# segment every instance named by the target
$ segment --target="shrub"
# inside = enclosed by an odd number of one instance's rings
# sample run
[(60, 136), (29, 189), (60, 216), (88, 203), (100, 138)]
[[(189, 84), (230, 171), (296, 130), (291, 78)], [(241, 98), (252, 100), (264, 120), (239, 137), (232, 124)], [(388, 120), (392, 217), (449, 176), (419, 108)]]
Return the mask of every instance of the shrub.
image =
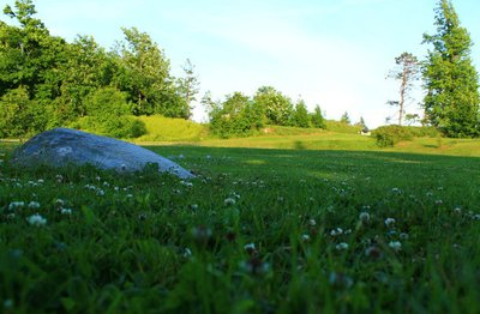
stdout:
[(437, 137), (441, 135), (435, 128), (431, 127), (408, 127), (396, 125), (391, 125), (389, 126), (383, 126), (376, 129), (372, 132), (372, 136), (377, 140), (377, 145), (381, 147), (392, 147), (401, 141), (410, 141), (417, 137)]
[(133, 116), (108, 117), (110, 118), (102, 117), (97, 117), (87, 116), (81, 118), (71, 125), (73, 128), (89, 132), (108, 136), (116, 138), (136, 138), (146, 134), (146, 128), (144, 123)]

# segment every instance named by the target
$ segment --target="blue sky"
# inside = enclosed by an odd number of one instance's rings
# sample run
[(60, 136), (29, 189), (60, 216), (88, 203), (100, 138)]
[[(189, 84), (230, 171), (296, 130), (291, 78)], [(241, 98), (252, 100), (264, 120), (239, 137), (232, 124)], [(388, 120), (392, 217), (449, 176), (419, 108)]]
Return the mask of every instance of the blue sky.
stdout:
[[(394, 65), (394, 58), (406, 50), (424, 58), (427, 47), (421, 44), (423, 32), (434, 32), (433, 22), (436, 0), (246, 0), (239, 1), (221, 0), (177, 0), (173, 1), (155, 0), (36, 0), (36, 6), (40, 17), (54, 34), (73, 40), (76, 34), (91, 34), (102, 46), (110, 48), (116, 40), (122, 39), (121, 27), (135, 27), (150, 34), (170, 59), (173, 73), (181, 76), (180, 68), (188, 57), (195, 65), (201, 84), (201, 96), (209, 89), (215, 98), (222, 98), (227, 94), (237, 90), (251, 96), (259, 86), (271, 85), (295, 100), (301, 96), (312, 110), (318, 103), (329, 119), (338, 119), (346, 110), (355, 122), (362, 115), (370, 127), (383, 125), (386, 117), (395, 116), (395, 111), (384, 102), (397, 98), (398, 84), (384, 78)], [(452, 0), (464, 27), (468, 29), (476, 45), (471, 52), (477, 70), (480, 65), (480, 0)], [(195, 109), (195, 120), (205, 120), (205, 114), (200, 106)], [(409, 108), (409, 112), (419, 112), (414, 102)]]

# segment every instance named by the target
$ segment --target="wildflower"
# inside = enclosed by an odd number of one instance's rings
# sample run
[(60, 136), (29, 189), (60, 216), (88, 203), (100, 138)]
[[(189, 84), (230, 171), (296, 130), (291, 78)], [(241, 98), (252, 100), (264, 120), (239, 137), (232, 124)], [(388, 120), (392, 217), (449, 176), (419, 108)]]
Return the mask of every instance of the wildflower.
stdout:
[(37, 182), (39, 184), (43, 184), (44, 183), (44, 179), (38, 179)]
[(392, 188), (391, 192), (395, 194), (401, 194), (402, 192), (402, 190), (398, 188)]
[(426, 195), (428, 197), (432, 197), (433, 196), (433, 192), (427, 192)]
[(334, 237), (339, 236), (343, 234), (343, 229), (339, 228), (337, 228), (333, 230), (330, 233), (330, 235)]
[(381, 257), (382, 256), (382, 252), (381, 251), (378, 247), (374, 246), (370, 246), (372, 247), (368, 247), (365, 251), (365, 254), (367, 257), (374, 258), (376, 259)]
[(247, 251), (255, 251), (256, 249), (256, 247), (254, 243), (249, 243), (245, 245), (244, 248)]
[(443, 200), (439, 199), (435, 201), (435, 204), (438, 205), (442, 205), (443, 204)]
[(409, 239), (409, 235), (408, 234), (403, 232), (404, 233), (400, 233), (400, 236), (399, 234), (400, 239), (404, 240), (408, 240)]
[(185, 248), (184, 250), (183, 257), (188, 258), (192, 256), (192, 252), (189, 248)]
[(126, 198), (129, 199), (133, 198), (133, 195), (132, 194), (128, 194), (127, 193)]
[(212, 235), (212, 231), (210, 228), (203, 226), (198, 226), (193, 228), (192, 228), (191, 232), (193, 236), (196, 240), (203, 241), (208, 240)]
[(8, 207), (9, 210), (14, 210), (18, 208), (21, 208), (25, 206), (25, 203), (22, 201), (13, 201), (15, 202), (11, 202)]
[(63, 215), (71, 215), (72, 213), (72, 209), (68, 208), (61, 208), (60, 213)]
[(190, 208), (194, 211), (198, 210), (198, 206), (199, 208), (198, 204), (192, 204), (191, 203)]
[(59, 183), (63, 182), (64, 177), (61, 175), (56, 175), (55, 178), (56, 182)]
[(316, 226), (316, 220), (314, 219), (310, 219), (308, 222), (310, 226)]
[(117, 186), (115, 186), (114, 189), (115, 192), (118, 192), (119, 191), (119, 187)]
[(104, 187), (108, 187), (111, 185), (109, 183), (105, 181), (103, 184)]
[(393, 249), (394, 251), (398, 251), (401, 250), (402, 246), (401, 242), (397, 241), (393, 241), (389, 242), (389, 247)]
[(61, 199), (56, 199), (55, 201), (55, 205), (60, 207), (65, 205), (65, 201)]
[(394, 225), (396, 222), (397, 221), (393, 218), (387, 218), (387, 220), (386, 218), (384, 222), (386, 226), (386, 227), (390, 227)]
[(310, 241), (310, 236), (307, 234), (303, 234), (301, 237), (302, 240), (306, 242)]
[(262, 261), (263, 260), (258, 257), (253, 257), (247, 261), (243, 261), (239, 264), (241, 269), (249, 273), (256, 274), (263, 274), (269, 271), (270, 269), (270, 264), (267, 263)]
[(329, 283), (333, 286), (340, 289), (343, 288), (350, 288), (353, 284), (353, 278), (349, 277), (342, 273), (331, 272), (329, 276)]
[(335, 246), (336, 250), (340, 250), (339, 251), (343, 250), (347, 250), (349, 247), (348, 243), (342, 242), (340, 243)]
[(100, 189), (99, 188), (96, 192), (97, 196), (104, 196), (105, 194), (104, 190)]
[(359, 218), (361, 222), (369, 222), (370, 220), (370, 215), (369, 213), (364, 211), (359, 214)]
[(39, 214), (37, 213), (27, 218), (28, 223), (35, 226), (44, 226), (47, 222), (47, 220)]
[(462, 208), (458, 206), (456, 207), (455, 207), (453, 211), (455, 212), (453, 213), (460, 214), (462, 213)]
[(235, 199), (231, 198), (227, 198), (224, 200), (224, 204), (227, 206), (232, 206), (236, 204), (236, 203)]
[(32, 209), (36, 209), (40, 208), (40, 203), (35, 201), (31, 201), (28, 205), (28, 207)]

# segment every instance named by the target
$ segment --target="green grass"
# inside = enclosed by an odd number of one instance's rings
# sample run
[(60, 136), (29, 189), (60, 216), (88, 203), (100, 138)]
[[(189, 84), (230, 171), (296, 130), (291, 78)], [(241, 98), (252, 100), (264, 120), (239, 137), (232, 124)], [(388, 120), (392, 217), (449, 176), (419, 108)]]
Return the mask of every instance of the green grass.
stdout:
[(208, 128), (204, 125), (181, 119), (168, 118), (158, 115), (153, 116), (141, 116), (137, 118), (145, 124), (147, 132), (148, 133), (134, 140), (135, 142), (154, 141), (198, 141), (204, 138), (208, 135)]
[[(337, 133), (320, 132), (301, 136), (269, 136), (241, 139), (201, 141), (197, 146), (149, 146), (152, 150), (173, 159), (199, 175), (190, 183), (148, 171), (133, 175), (121, 176), (88, 168), (58, 170), (46, 169), (30, 172), (9, 167), (8, 162), (12, 144), (0, 144), (7, 160), (0, 166), (0, 310), (5, 313), (89, 313), (246, 313), (479, 313), (480, 219), (480, 173), (479, 142), (474, 140), (422, 139), (402, 143), (394, 149), (378, 150), (371, 138)], [(26, 219), (36, 213), (47, 219), (45, 226), (32, 226)], [(40, 208), (28, 208), (32, 201), (39, 203)], [(12, 202), (24, 201), (24, 206), (15, 207)], [(391, 217), (396, 223), (384, 224)]]

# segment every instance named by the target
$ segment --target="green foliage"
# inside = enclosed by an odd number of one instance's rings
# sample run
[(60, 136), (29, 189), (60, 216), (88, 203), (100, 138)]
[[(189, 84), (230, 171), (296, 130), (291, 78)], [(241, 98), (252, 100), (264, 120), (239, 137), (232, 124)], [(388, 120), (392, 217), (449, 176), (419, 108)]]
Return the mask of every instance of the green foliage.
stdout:
[[(4, 9), (4, 14), (17, 21), (11, 26), (0, 20), (0, 98), (5, 98), (3, 103), (9, 105), (4, 114), (16, 109), (22, 110), (22, 117), (19, 117), (2, 130), (2, 135), (22, 136), (57, 126), (68, 126), (78, 121), (90, 123), (94, 120), (80, 120), (86, 116), (98, 116), (97, 123), (109, 123), (109, 132), (116, 132), (115, 136), (121, 135), (121, 126), (126, 125), (129, 129), (125, 132), (131, 132), (139, 123), (128, 120), (111, 120), (104, 118), (108, 114), (118, 116), (133, 114), (160, 114), (170, 117), (188, 118), (191, 114), (191, 102), (193, 101), (197, 83), (192, 67), (185, 69), (187, 79), (176, 79), (170, 75), (169, 62), (160, 48), (153, 42), (148, 34), (140, 32), (136, 28), (124, 29), (125, 41), (119, 45), (118, 49), (110, 52), (99, 46), (91, 36), (78, 36), (73, 43), (68, 43), (62, 38), (51, 36), (48, 30), (42, 22), (34, 17), (36, 11), (32, 0), (17, 0), (13, 7), (8, 5)], [(26, 99), (23, 95), (15, 107), (11, 102), (11, 96), (21, 91), (27, 93)], [(28, 120), (34, 116), (39, 119)]]
[(30, 137), (42, 131), (46, 128), (49, 115), (46, 109), (42, 105), (37, 102), (30, 100), (26, 87), (19, 87), (21, 88), (11, 90), (1, 97), (0, 102), (0, 138), (23, 137)]
[(248, 96), (246, 96), (236, 91), (233, 95), (227, 96), (225, 101), (221, 104), (216, 104), (212, 102), (207, 102), (210, 106), (210, 128), (213, 133), (223, 138), (228, 138), (232, 136), (246, 136), (251, 135), (254, 131), (259, 129), (263, 126), (262, 119), (262, 111), (257, 104), (253, 103)]
[(479, 116), (480, 100), (478, 89), (478, 74), (473, 65), (470, 55), (472, 43), (469, 33), (461, 24), (451, 2), (447, 0), (440, 0), (436, 11), (435, 24), (437, 28), (436, 35), (424, 35), (424, 42), (433, 46), (433, 50), (429, 51), (427, 59), (424, 63), (423, 75), (425, 80), (425, 87), (427, 94), (424, 99), (425, 113), (429, 122), (450, 137), (474, 137), (480, 134)]
[(326, 124), (325, 118), (323, 116), (321, 109), (319, 105), (318, 104), (315, 108), (314, 112), (311, 116), (311, 120), (310, 118), (311, 123), (314, 128), (326, 129), (327, 125)]
[(349, 118), (348, 112), (345, 112), (341, 117), (340, 122), (344, 124), (350, 125), (351, 123), (350, 116)]
[(292, 118), (292, 122), (293, 126), (304, 128), (308, 128), (311, 127), (310, 118), (308, 112), (307, 107), (304, 101), (300, 100), (295, 106), (295, 109)]
[(137, 138), (147, 133), (145, 124), (136, 117), (132, 116), (127, 116), (122, 116), (105, 117), (87, 116), (80, 118), (75, 122), (70, 125), (72, 128), (102, 135), (118, 138)]
[(264, 115), (267, 124), (280, 125), (290, 125), (292, 116), (294, 111), (292, 103), (290, 99), (272, 87), (264, 86), (259, 88), (253, 98), (253, 101), (257, 109), (261, 110), (260, 112)]
[(131, 114), (131, 110), (132, 106), (127, 102), (127, 93), (119, 91), (118, 89), (111, 87), (105, 87), (97, 90), (89, 94), (85, 99), (84, 104), (84, 108), (87, 115), (96, 117), (100, 118), (104, 118), (117, 117)]
[(440, 135), (439, 131), (433, 127), (418, 127), (408, 126), (410, 127), (395, 125), (388, 126), (383, 126), (376, 129), (372, 131), (372, 136), (376, 139), (378, 147), (392, 147), (401, 141), (408, 141), (412, 140), (417, 137), (431, 137), (429, 138), (439, 137)]

